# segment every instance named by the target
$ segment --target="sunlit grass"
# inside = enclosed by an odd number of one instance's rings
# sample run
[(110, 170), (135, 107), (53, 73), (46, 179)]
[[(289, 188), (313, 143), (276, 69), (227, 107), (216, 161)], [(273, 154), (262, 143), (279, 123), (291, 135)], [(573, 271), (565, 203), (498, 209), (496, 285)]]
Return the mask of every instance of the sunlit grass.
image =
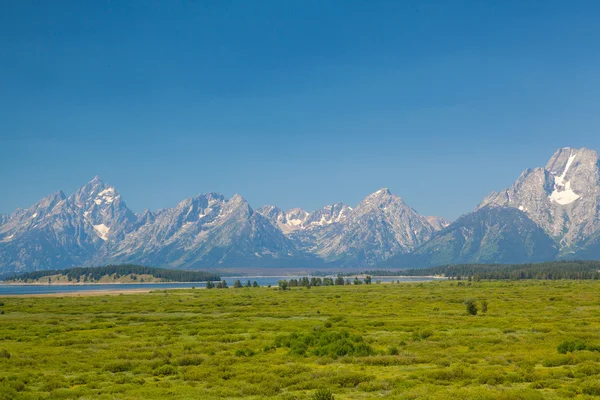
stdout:
[[(160, 398), (181, 399), (253, 398), (310, 399), (320, 389), (332, 391), (336, 399), (398, 398), (517, 399), (593, 397), (600, 394), (600, 282), (544, 281), (495, 282), (474, 282), (469, 287), (446, 281), (414, 284), (369, 285), (296, 288), (286, 291), (264, 288), (248, 288), (220, 290), (177, 290), (115, 296), (4, 298), (0, 320), (0, 398), (96, 398), (115, 399)], [(468, 314), (464, 301), (474, 299), (480, 308), (476, 316)], [(481, 312), (482, 301), (489, 303), (486, 314)]]

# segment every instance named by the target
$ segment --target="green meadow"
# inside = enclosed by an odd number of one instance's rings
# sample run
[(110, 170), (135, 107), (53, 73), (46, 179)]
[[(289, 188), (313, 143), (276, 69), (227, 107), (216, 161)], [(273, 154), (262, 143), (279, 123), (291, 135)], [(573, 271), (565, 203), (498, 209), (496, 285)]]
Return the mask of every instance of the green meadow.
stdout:
[(361, 399), (380, 398), (405, 399), (518, 399), (597, 398), (600, 394), (600, 281), (489, 281), (471, 282), (443, 281), (413, 284), (381, 284), (300, 288), (283, 291), (272, 288), (233, 288), (218, 290), (175, 290), (138, 294), (67, 297), (0, 297), (0, 399), (218, 399), (237, 398), (260, 399)]

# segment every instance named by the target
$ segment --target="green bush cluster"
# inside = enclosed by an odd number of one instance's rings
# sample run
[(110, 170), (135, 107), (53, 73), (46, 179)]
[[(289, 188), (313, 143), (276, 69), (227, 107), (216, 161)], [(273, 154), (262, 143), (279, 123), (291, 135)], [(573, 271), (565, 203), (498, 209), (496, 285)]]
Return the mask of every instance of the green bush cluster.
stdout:
[(289, 348), (289, 354), (304, 356), (308, 355), (321, 356), (327, 356), (335, 359), (336, 358), (346, 356), (354, 356), (361, 357), (373, 355), (374, 351), (364, 340), (360, 335), (352, 335), (346, 331), (334, 331), (317, 329), (309, 333), (299, 333), (295, 332), (289, 335), (279, 336), (275, 339), (275, 346)]
[(558, 345), (557, 350), (560, 354), (565, 354), (570, 352), (586, 350), (600, 352), (600, 346), (594, 345), (590, 345), (581, 340), (575, 340), (571, 341), (567, 340), (568, 341), (564, 341)]

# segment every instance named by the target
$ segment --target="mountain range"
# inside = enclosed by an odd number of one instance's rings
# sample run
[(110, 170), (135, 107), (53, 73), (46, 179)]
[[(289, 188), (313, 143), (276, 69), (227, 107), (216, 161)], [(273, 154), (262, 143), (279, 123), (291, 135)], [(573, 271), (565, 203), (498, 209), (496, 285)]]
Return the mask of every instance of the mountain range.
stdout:
[(253, 209), (243, 197), (236, 195), (229, 199), (218, 193), (208, 193), (185, 199), (172, 208), (136, 214), (129, 209), (115, 188), (97, 177), (68, 197), (61, 190), (46, 197), (27, 209), (17, 209), (10, 215), (0, 214), (0, 274), (121, 263), (132, 263), (171, 268), (282, 267), (324, 268), (329, 267), (423, 267), (455, 263), (514, 263), (582, 258), (587, 259), (600, 258), (600, 161), (597, 152), (589, 149), (561, 148), (553, 155), (545, 167), (525, 170), (511, 187), (488, 195), (476, 209), (452, 222), (439, 217), (423, 216), (385, 188), (377, 190), (354, 207), (339, 203), (310, 212), (297, 208), (285, 211), (271, 205)]

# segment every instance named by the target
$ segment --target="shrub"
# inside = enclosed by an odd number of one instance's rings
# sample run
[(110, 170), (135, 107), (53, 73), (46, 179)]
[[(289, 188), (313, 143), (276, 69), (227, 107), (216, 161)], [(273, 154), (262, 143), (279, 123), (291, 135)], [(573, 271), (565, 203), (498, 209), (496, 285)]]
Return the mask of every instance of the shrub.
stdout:
[(54, 377), (49, 377), (45, 378), (45, 382), (42, 386), (42, 390), (48, 392), (59, 389), (69, 387), (68, 383), (61, 378), (63, 377), (56, 376)]
[(313, 394), (312, 399), (315, 400), (334, 400), (334, 396), (330, 390), (326, 389), (319, 389)]
[(253, 350), (247, 349), (246, 350), (242, 349), (239, 349), (235, 351), (235, 356), (240, 357), (251, 357), (255, 355), (255, 353)]
[(107, 371), (114, 373), (123, 372), (131, 370), (133, 368), (133, 364), (131, 362), (125, 361), (127, 362), (122, 362), (114, 363), (106, 365), (104, 369)]
[(576, 340), (574, 341), (565, 341), (558, 345), (557, 350), (560, 354), (566, 354), (567, 352), (571, 352), (583, 350), (596, 351), (600, 351), (600, 347), (587, 345), (586, 343), (581, 340)]
[(586, 384), (583, 388), (583, 394), (594, 396), (600, 396), (600, 383), (591, 382), (591, 383)]
[(1, 349), (0, 352), (0, 358), (4, 358), (9, 359), (11, 358), (11, 354), (5, 349)]
[(180, 366), (197, 366), (203, 363), (204, 362), (204, 358), (203, 357), (195, 356), (183, 356), (176, 361), (176, 364)]
[(155, 370), (154, 375), (157, 376), (162, 376), (175, 375), (177, 371), (176, 372), (176, 368), (171, 365), (167, 364), (162, 366)]
[(414, 332), (413, 331), (412, 337), (414, 341), (419, 341), (424, 340), (432, 336), (433, 336), (433, 332), (426, 330), (424, 331), (418, 330)]
[(486, 313), (488, 309), (488, 302), (484, 300), (483, 302), (482, 300), (481, 307), (481, 311), (484, 313)]
[(290, 354), (302, 356), (309, 355), (336, 358), (346, 356), (355, 356), (360, 357), (373, 355), (374, 351), (364, 340), (361, 336), (354, 336), (345, 331), (339, 332), (319, 329), (314, 330), (310, 333), (293, 333), (289, 335), (280, 336), (275, 339), (275, 347), (286, 347), (290, 349)]
[(470, 299), (465, 301), (466, 310), (468, 314), (473, 315), (477, 315), (478, 309), (477, 305), (475, 301), (475, 300)]

